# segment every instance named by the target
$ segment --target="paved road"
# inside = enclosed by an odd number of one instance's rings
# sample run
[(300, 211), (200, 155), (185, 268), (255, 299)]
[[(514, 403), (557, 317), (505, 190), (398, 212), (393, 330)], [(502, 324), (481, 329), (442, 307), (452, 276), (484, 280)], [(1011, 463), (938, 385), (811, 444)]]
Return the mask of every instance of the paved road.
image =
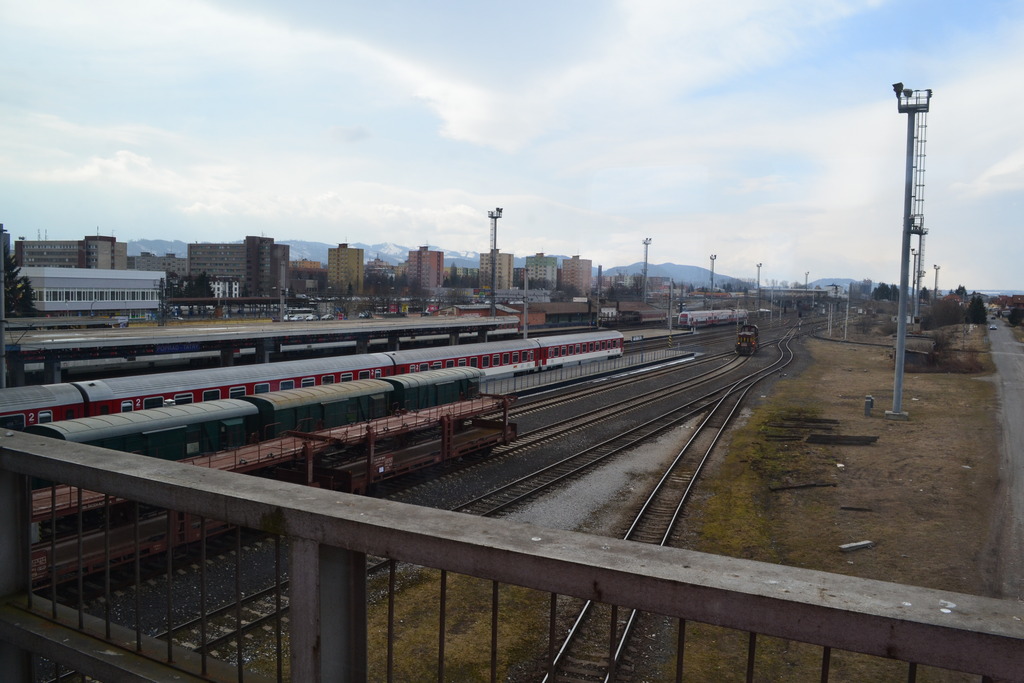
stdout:
[(1003, 597), (1024, 599), (1024, 345), (1016, 341), (1010, 329), (1002, 322), (997, 322), (997, 330), (989, 330), (992, 356), (997, 369), (997, 384), (1000, 396), (1002, 433), (1001, 489), (1004, 495), (996, 511), (1002, 522), (1001, 533), (997, 534), (998, 543), (1000, 579)]

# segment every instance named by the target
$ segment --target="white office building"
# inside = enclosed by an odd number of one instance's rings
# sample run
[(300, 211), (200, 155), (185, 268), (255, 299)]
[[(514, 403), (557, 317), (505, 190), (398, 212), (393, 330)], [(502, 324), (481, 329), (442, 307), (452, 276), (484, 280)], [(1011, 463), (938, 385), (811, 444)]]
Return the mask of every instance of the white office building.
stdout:
[(159, 309), (161, 286), (165, 273), (160, 271), (117, 270), (47, 267), (22, 267), (19, 272), (30, 279), (33, 288), (35, 308), (42, 314), (52, 316), (118, 315), (137, 318), (155, 315)]

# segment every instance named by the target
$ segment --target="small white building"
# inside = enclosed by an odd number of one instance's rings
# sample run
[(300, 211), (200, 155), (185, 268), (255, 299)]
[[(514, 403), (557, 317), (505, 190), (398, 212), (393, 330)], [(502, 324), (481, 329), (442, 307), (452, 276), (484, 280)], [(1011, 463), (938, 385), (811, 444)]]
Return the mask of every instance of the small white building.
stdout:
[(42, 314), (51, 316), (118, 315), (133, 317), (144, 317), (157, 314), (161, 299), (161, 288), (165, 273), (160, 271), (116, 270), (46, 267), (21, 267), (20, 274), (29, 278), (33, 288), (35, 308)]

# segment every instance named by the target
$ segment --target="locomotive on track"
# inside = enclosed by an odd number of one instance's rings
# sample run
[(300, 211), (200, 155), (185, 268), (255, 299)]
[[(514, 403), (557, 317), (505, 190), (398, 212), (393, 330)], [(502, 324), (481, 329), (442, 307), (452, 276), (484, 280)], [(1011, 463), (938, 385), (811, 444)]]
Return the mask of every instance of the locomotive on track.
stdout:
[(397, 375), (446, 368), (477, 368), (487, 377), (519, 374), (619, 357), (623, 351), (623, 334), (609, 330), (522, 340), (483, 343), (240, 366), (153, 374), (37, 386), (14, 387), (0, 390), (0, 428), (20, 430), (32, 425), (86, 417), (95, 417), (162, 407), (172, 402), (175, 406), (368, 379), (381, 379)]
[(738, 355), (754, 355), (758, 348), (758, 326), (751, 324), (743, 324), (737, 334), (736, 351)]

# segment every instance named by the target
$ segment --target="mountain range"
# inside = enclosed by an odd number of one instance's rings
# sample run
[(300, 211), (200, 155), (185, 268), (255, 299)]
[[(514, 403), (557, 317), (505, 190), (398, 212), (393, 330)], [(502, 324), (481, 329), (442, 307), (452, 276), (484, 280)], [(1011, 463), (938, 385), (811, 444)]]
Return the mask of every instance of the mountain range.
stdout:
[[(648, 277), (667, 277), (679, 284), (688, 284), (699, 287), (710, 283), (710, 270), (703, 267), (670, 263), (654, 264), (648, 263)], [(128, 240), (128, 255), (138, 255), (144, 251), (158, 255), (173, 254), (182, 258), (187, 257), (188, 243), (178, 240)], [(409, 252), (417, 249), (388, 242), (369, 245), (362, 243), (349, 243), (350, 247), (363, 249), (366, 260), (377, 258), (395, 265), (407, 261)], [(284, 240), (277, 243), (290, 245), (290, 256), (292, 260), (306, 259), (326, 264), (328, 259), (328, 249), (338, 246), (333, 244), (296, 240)], [(479, 268), (479, 252), (452, 250), (431, 245), (431, 249), (443, 251), (445, 267)], [(643, 273), (643, 262), (637, 262), (603, 269), (603, 276)], [(751, 282), (753, 278), (738, 278), (715, 272), (715, 285), (722, 288), (726, 285), (743, 286)], [(854, 280), (847, 278), (825, 278), (808, 283), (811, 287), (837, 284), (844, 287)], [(525, 267), (525, 257), (514, 257), (515, 267)], [(560, 261), (571, 257), (559, 255), (553, 255)], [(593, 275), (597, 274), (597, 268), (593, 268)]]

